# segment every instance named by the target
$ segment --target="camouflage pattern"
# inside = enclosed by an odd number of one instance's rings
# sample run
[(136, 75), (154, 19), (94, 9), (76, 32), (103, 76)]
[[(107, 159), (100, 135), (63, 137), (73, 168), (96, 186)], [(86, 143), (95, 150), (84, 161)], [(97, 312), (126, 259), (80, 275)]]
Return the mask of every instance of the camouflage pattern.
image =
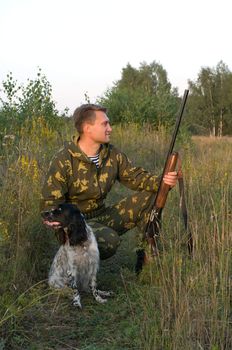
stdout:
[[(119, 236), (137, 225), (143, 233), (158, 185), (158, 180), (156, 176), (146, 171), (140, 167), (134, 167), (126, 155), (111, 144), (105, 144), (101, 146), (99, 164), (99, 169), (81, 150), (77, 144), (77, 138), (71, 142), (67, 142), (63, 148), (56, 154), (51, 163), (42, 189), (41, 210), (55, 208), (59, 203), (68, 202), (74, 204), (80, 209), (93, 229), (98, 241), (101, 258), (105, 258), (114, 254), (120, 242)], [(138, 192), (131, 196), (123, 199), (118, 203), (113, 206), (105, 208), (104, 203), (107, 195), (116, 181), (118, 181), (127, 187)]]
[(142, 247), (143, 237), (151, 209), (155, 199), (155, 193), (142, 191), (125, 198), (118, 203), (112, 206), (106, 208), (102, 214), (88, 221), (88, 223), (92, 228), (97, 239), (101, 259), (105, 259), (115, 254), (117, 249), (120, 244), (121, 240), (120, 236), (129, 230), (137, 226), (140, 230), (141, 235), (138, 238), (138, 246)]

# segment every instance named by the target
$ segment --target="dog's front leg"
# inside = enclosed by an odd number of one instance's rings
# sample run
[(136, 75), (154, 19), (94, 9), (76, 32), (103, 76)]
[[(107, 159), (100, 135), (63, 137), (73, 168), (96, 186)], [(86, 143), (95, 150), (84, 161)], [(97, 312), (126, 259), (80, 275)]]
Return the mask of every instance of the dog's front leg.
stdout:
[(72, 302), (73, 306), (77, 306), (81, 309), (82, 309), (82, 305), (81, 304), (79, 291), (77, 289), (73, 291), (75, 292), (74, 293)]
[(79, 306), (77, 307), (82, 308), (80, 295), (78, 290), (76, 280), (72, 273), (69, 271), (67, 272), (68, 276), (68, 286), (73, 289), (74, 293), (72, 303), (75, 306)]

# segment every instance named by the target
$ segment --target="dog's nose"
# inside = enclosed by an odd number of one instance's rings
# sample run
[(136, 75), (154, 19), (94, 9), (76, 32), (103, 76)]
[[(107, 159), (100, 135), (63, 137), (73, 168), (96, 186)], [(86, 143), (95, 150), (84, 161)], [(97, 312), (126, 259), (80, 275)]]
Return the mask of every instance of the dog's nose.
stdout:
[(41, 213), (42, 217), (47, 218), (49, 215), (49, 211), (45, 211)]

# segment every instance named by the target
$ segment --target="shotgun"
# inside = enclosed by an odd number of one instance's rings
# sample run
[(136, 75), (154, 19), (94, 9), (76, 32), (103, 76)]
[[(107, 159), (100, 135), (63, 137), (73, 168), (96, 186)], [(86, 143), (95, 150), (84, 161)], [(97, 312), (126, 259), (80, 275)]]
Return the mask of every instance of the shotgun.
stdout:
[[(189, 90), (185, 90), (177, 117), (174, 132), (172, 138), (167, 155), (163, 171), (160, 180), (153, 207), (151, 211), (148, 223), (146, 229), (146, 238), (151, 248), (151, 252), (152, 256), (157, 256), (158, 254), (157, 242), (156, 241), (160, 233), (161, 227), (161, 219), (162, 211), (165, 205), (170, 187), (170, 186), (164, 183), (163, 179), (165, 174), (172, 171), (175, 171), (179, 156), (177, 152), (173, 152), (174, 147), (176, 139), (179, 129), (181, 121), (184, 111), (188, 95)], [(189, 233), (188, 248), (191, 255), (193, 246), (192, 241), (192, 237)], [(187, 228), (187, 212), (183, 213), (185, 222), (186, 230)]]

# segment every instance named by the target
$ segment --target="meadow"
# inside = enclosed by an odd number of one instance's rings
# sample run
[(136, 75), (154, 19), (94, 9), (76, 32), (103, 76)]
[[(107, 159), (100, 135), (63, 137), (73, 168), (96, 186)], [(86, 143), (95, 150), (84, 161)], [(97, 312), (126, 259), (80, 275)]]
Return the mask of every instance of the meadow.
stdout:
[[(193, 257), (189, 257), (186, 244), (187, 238), (180, 214), (178, 188), (171, 190), (163, 215), (163, 227), (159, 242), (160, 254), (155, 260), (147, 265), (138, 277), (134, 274), (135, 255), (138, 233), (136, 229), (125, 234), (121, 246), (115, 256), (101, 263), (98, 281), (101, 288), (114, 290), (115, 295), (106, 305), (100, 305), (93, 301), (91, 296), (83, 295), (83, 310), (75, 309), (70, 302), (71, 292), (67, 290), (60, 292), (49, 289), (46, 282), (48, 270), (58, 246), (53, 232), (42, 225), (39, 210), (40, 191), (49, 162), (53, 155), (74, 132), (71, 122), (67, 121), (60, 130), (50, 129), (42, 117), (24, 124), (18, 135), (5, 135), (2, 140), (0, 159), (0, 184), (1, 188), (0, 207), (0, 281), (0, 350), (13, 349), (48, 350), (52, 349), (111, 350), (228, 350), (232, 348), (232, 313), (231, 309), (232, 245), (232, 177), (231, 173), (232, 151), (232, 138), (189, 137), (184, 134), (179, 136), (176, 148), (180, 153), (182, 159), (190, 226), (194, 241), (194, 250)], [(126, 127), (115, 124), (112, 141), (115, 145), (124, 150), (134, 163), (158, 174), (161, 172), (170, 136), (163, 128), (157, 131), (131, 124)], [(117, 184), (108, 198), (108, 203), (114, 202), (131, 192)]]

